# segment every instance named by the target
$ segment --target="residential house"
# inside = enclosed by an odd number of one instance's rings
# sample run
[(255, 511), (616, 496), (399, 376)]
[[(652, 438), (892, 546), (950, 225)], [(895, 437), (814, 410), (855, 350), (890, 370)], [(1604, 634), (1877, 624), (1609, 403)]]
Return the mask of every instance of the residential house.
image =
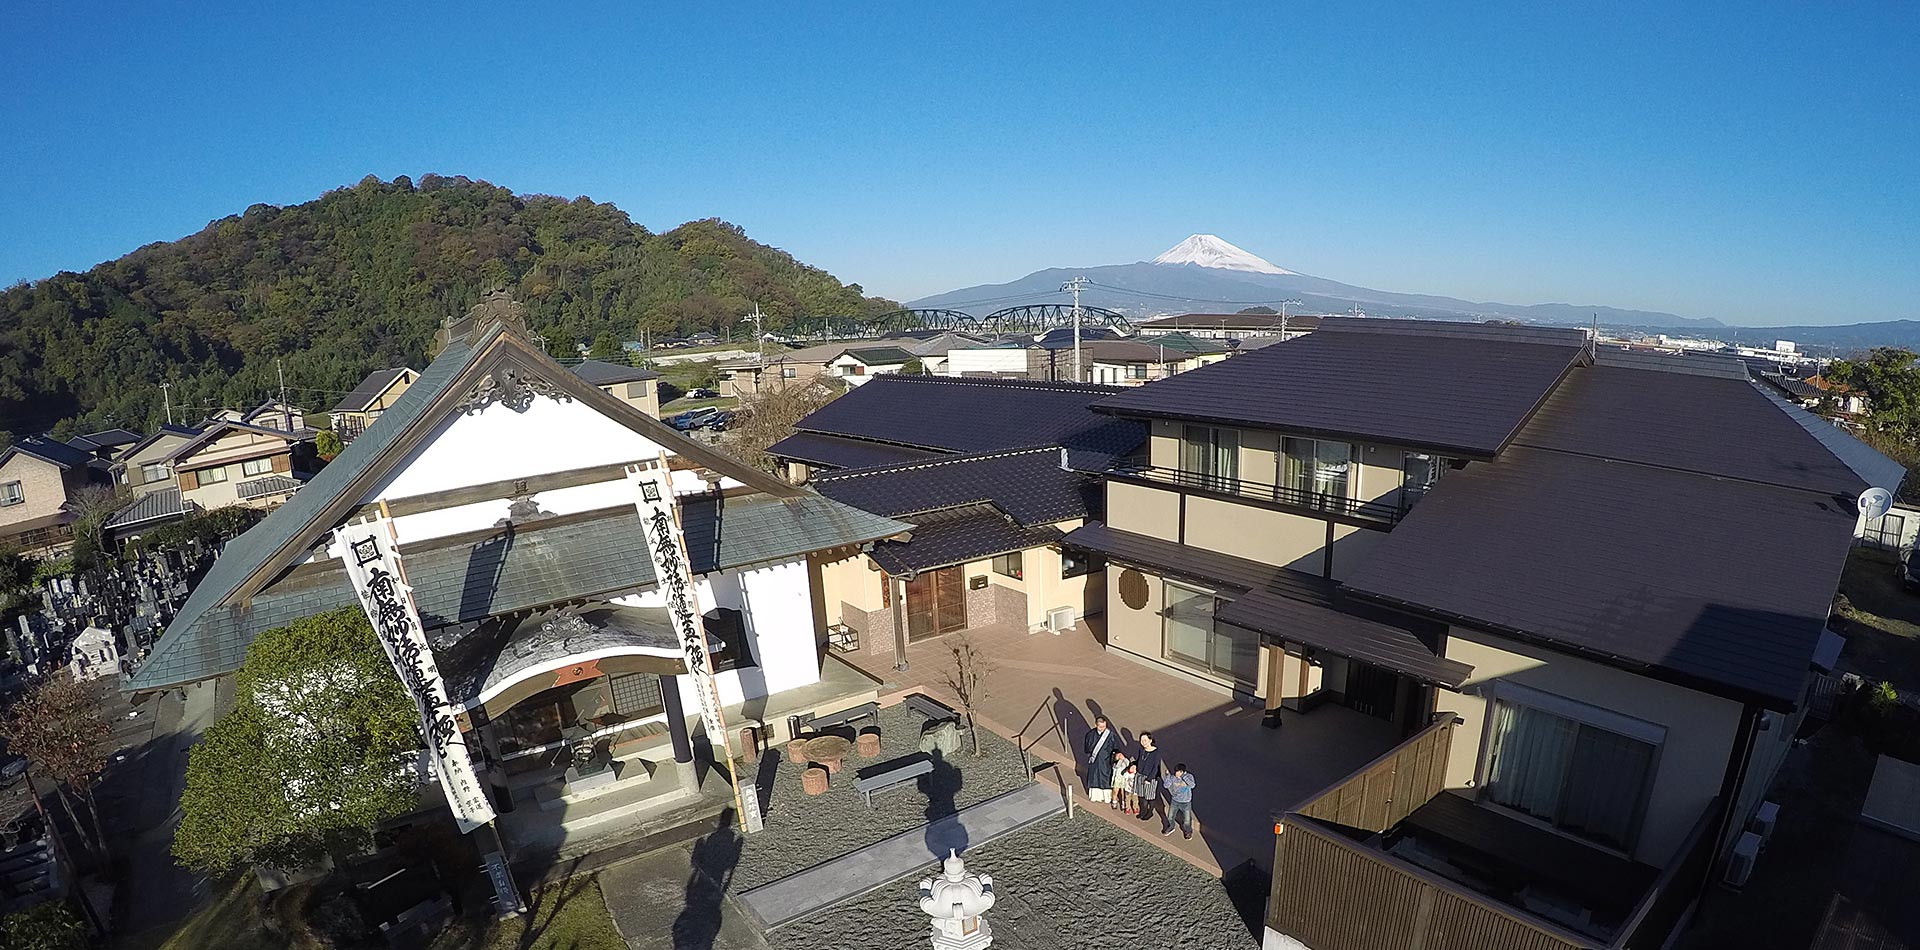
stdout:
[(112, 467), (115, 482), (129, 490), (133, 501), (115, 513), (105, 525), (108, 534), (117, 540), (137, 535), (142, 531), (193, 513), (197, 508), (183, 496), (172, 458), (182, 447), (202, 435), (203, 429), (167, 424), (125, 450)]
[(1041, 380), (1049, 378), (1050, 353), (1023, 337), (1013, 341), (1005, 341), (951, 349), (945, 362), (943, 375), (956, 378), (992, 378)]
[(1172, 333), (1183, 333), (1207, 339), (1232, 340), (1263, 336), (1283, 336), (1288, 339), (1310, 333), (1320, 325), (1321, 317), (1312, 315), (1288, 315), (1284, 320), (1276, 314), (1224, 313), (1190, 313), (1159, 317), (1141, 322), (1135, 326), (1140, 336), (1149, 337)]
[(753, 360), (722, 363), (715, 368), (720, 378), (719, 392), (723, 397), (750, 397), (761, 392), (808, 385), (823, 376), (829, 375), (827, 364), (846, 350), (845, 343), (830, 343), (768, 354), (765, 361)]
[(851, 387), (862, 385), (871, 377), (906, 372), (909, 366), (918, 363), (918, 358), (912, 353), (898, 346), (873, 345), (844, 349), (840, 354), (827, 362), (828, 374), (841, 378)]
[(306, 410), (295, 405), (277, 400), (270, 400), (251, 409), (220, 409), (210, 414), (202, 423), (202, 427), (216, 422), (238, 422), (263, 428), (270, 428), (285, 431), (304, 429)]
[[(1083, 371), (1091, 382), (1111, 385), (1136, 386), (1225, 359), (1230, 351), (1225, 347), (1182, 335), (1177, 340), (1171, 335), (1165, 338), (1141, 338), (1134, 340), (1102, 340), (1082, 345)], [(1056, 375), (1062, 370), (1071, 376), (1071, 351), (1051, 350), (1050, 354)]]
[(346, 443), (356, 437), (386, 409), (392, 405), (419, 376), (419, 372), (407, 367), (397, 367), (371, 372), (336, 404), (331, 413), (331, 424), (334, 432)]
[(1101, 608), (1105, 587), (1100, 560), (1061, 548), (1062, 535), (1099, 516), (1098, 474), (1141, 444), (1146, 427), (1093, 412), (1089, 405), (1120, 390), (1111, 387), (897, 375), (877, 377), (800, 420), (796, 433), (768, 449), (788, 463), (790, 474), (834, 501), (914, 525), (910, 536), (874, 542), (862, 557), (815, 565), (835, 648), (903, 668), (909, 644), (965, 630), (994, 626), (1058, 630)]
[(650, 416), (658, 417), (660, 413), (657, 381), (660, 374), (652, 370), (590, 359), (570, 368), (575, 375)]
[(285, 502), (317, 468), (313, 442), (315, 431), (302, 428), (293, 431), (225, 420), (207, 425), (199, 435), (187, 440), (161, 460), (174, 471), (183, 505), (208, 510), (236, 504), (271, 508)]
[(888, 336), (879, 341), (883, 344), (899, 346), (920, 361), (922, 373), (932, 375), (945, 375), (950, 352), (955, 349), (979, 346), (986, 342), (984, 338), (951, 331), (926, 331), (907, 334)]
[(1351, 776), (1300, 802), (1278, 802), (1267, 948), (1657, 948), (1742, 834), (1778, 769), (1804, 712), (1813, 669), (1838, 653), (1826, 619), (1860, 516), (1852, 500), (1870, 487), (1896, 488), (1902, 467), (1750, 380), (1739, 362), (1594, 350), (1580, 331), (1327, 317), (1313, 333), (1102, 400), (1098, 408), (1151, 426), (1148, 451), (1107, 476), (1106, 521), (1071, 531), (1066, 542), (1107, 558), (1107, 649), (1263, 704), (1274, 724), (1336, 704), (1391, 722), (1406, 739)]
[(90, 452), (97, 461), (111, 462), (122, 456), (129, 446), (139, 443), (142, 439), (141, 434), (122, 428), (112, 428), (80, 435), (68, 440), (68, 444)]
[[(134, 692), (162, 690), (232, 674), (258, 633), (319, 612), (359, 606), (332, 532), (377, 514), (389, 517), (419, 620), (431, 635), (433, 662), (482, 781), (502, 807), (495, 824), (509, 851), (571, 847), (597, 834), (617, 834), (688, 804), (701, 793), (692, 737), (700, 721), (702, 683), (690, 674), (672, 578), (656, 575), (655, 558), (691, 569), (694, 609), (701, 611), (712, 684), (728, 723), (762, 723), (761, 741), (785, 742), (790, 719), (873, 701), (876, 684), (842, 662), (819, 656), (822, 608), (808, 566), (911, 528), (801, 490), (687, 438), (564, 368), (528, 339), (523, 310), (504, 293), (495, 293), (449, 328), (447, 345), (400, 399), (291, 500), (228, 545), (124, 688)], [(670, 491), (675, 552), (659, 553), (642, 517), (657, 497), (647, 491), (663, 473)], [(589, 793), (566, 768), (581, 758), (612, 766)]]
[(0, 543), (27, 550), (51, 552), (66, 548), (72, 543), (72, 523), (79, 517), (73, 506), (79, 492), (88, 485), (103, 484), (108, 480), (90, 451), (46, 436), (30, 436), (16, 440), (0, 454)]

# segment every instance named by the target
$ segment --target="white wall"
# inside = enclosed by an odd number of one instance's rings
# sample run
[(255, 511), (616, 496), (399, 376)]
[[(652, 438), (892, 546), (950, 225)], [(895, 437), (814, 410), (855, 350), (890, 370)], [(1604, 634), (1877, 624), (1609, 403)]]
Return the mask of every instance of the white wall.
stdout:
[(996, 348), (992, 349), (954, 349), (949, 351), (944, 374), (951, 378), (984, 373), (1024, 375), (1028, 372), (1028, 355), (1025, 349)]
[[(702, 612), (721, 606), (741, 611), (749, 647), (758, 666), (719, 673), (715, 679), (725, 706), (818, 682), (819, 668), (806, 562), (803, 558), (745, 571), (730, 571), (702, 576), (696, 580), (696, 599)], [(664, 595), (658, 590), (619, 599), (620, 604), (644, 607), (664, 607)], [(686, 709), (691, 714), (699, 708), (697, 689), (689, 676), (677, 677)]]

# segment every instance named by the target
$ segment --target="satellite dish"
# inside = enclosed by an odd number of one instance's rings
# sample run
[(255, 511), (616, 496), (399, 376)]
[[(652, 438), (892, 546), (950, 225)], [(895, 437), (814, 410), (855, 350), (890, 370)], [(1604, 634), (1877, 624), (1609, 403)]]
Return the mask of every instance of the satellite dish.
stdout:
[(1893, 496), (1886, 488), (1872, 487), (1861, 493), (1857, 501), (1858, 508), (1863, 517), (1870, 519), (1876, 519), (1888, 513), (1893, 501)]

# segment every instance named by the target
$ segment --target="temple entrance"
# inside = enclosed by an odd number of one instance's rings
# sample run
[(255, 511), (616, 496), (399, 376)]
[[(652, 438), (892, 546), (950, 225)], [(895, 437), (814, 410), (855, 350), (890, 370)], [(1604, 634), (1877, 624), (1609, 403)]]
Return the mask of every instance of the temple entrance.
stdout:
[(907, 628), (909, 641), (917, 641), (936, 637), (966, 628), (967, 620), (963, 567), (950, 567), (921, 573), (905, 583)]

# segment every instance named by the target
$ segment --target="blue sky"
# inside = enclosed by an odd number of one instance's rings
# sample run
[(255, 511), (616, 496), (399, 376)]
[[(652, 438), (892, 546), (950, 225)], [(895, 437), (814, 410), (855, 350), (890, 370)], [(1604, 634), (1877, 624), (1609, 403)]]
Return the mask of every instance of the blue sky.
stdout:
[(1473, 4), (782, 4), (682, 12), (679, 5), (393, 7), (310, 3), (289, 14), (274, 4), (7, 4), (0, 20), (0, 282), (87, 267), (151, 241), (177, 238), (255, 202), (295, 203), (368, 175), (466, 174), (518, 190), (611, 200), (651, 229), (716, 215), (874, 292), (902, 299), (1056, 267), (1146, 260), (1192, 232), (1214, 232), (1289, 269), (1378, 288), (1517, 303), (1556, 301), (1653, 309), (1751, 324), (1920, 318), (1920, 73), (1914, 59), (1920, 5), (1909, 3)]

